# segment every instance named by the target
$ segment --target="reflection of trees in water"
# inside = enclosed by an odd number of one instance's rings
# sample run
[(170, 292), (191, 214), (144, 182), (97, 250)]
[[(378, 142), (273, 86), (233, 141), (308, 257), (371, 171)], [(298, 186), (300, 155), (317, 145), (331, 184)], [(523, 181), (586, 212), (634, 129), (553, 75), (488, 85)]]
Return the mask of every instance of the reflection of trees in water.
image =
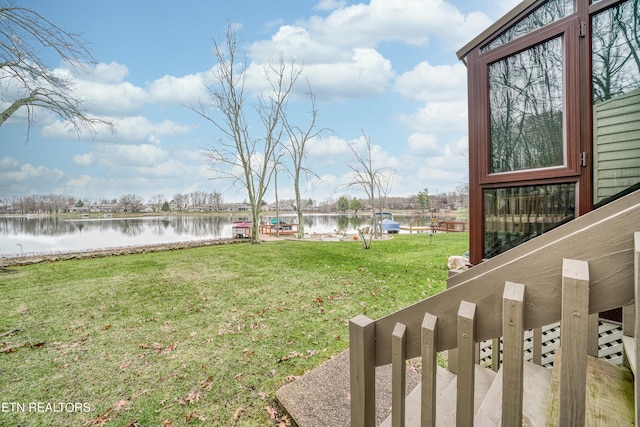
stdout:
[(14, 235), (18, 234), (37, 235), (58, 235), (74, 233), (74, 227), (66, 222), (57, 217), (34, 218), (18, 217), (2, 217), (0, 220), (0, 235)]
[[(185, 240), (192, 237), (199, 238), (222, 238), (231, 236), (225, 234), (225, 228), (229, 228), (233, 222), (247, 220), (247, 217), (223, 215), (219, 216), (174, 216), (131, 218), (89, 219), (73, 220), (63, 219), (56, 217), (38, 217), (34, 218), (16, 217), (0, 217), (0, 236), (15, 235), (52, 236), (69, 235), (96, 232), (103, 233), (118, 233), (122, 235), (131, 237), (140, 235), (146, 232), (159, 236), (170, 234), (185, 236)], [(330, 232), (334, 230), (340, 233), (350, 233), (363, 226), (368, 226), (369, 215), (304, 215), (305, 229), (309, 230), (313, 229)], [(412, 217), (408, 216), (396, 216), (395, 220), (402, 225), (408, 225)]]
[(169, 216), (163, 217), (128, 218), (67, 220), (56, 217), (39, 217), (35, 218), (15, 217), (0, 217), (0, 235), (17, 235), (21, 234), (39, 236), (48, 236), (69, 235), (92, 232), (109, 233), (119, 233), (125, 236), (133, 237), (149, 231), (155, 235), (162, 236), (168, 233), (194, 237), (209, 237), (214, 238), (221, 237), (224, 232), (224, 227), (229, 225), (237, 219), (225, 216), (213, 216), (209, 217), (201, 216)]

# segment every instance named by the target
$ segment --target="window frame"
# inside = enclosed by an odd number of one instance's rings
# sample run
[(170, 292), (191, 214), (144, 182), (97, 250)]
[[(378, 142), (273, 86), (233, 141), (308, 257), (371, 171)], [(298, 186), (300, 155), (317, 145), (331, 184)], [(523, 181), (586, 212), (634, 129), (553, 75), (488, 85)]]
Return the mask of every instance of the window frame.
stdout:
[[(575, 13), (554, 23), (536, 30), (509, 43), (479, 54), (476, 67), (480, 84), (478, 92), (478, 119), (482, 124), (478, 132), (479, 161), (477, 165), (478, 184), (483, 185), (505, 184), (509, 186), (522, 185), (528, 181), (550, 180), (579, 176), (581, 166), (579, 161), (580, 141), (580, 119), (578, 109), (573, 106), (578, 104), (577, 98), (579, 94), (578, 79), (571, 80), (569, 76), (576, 75), (578, 68), (578, 55), (574, 53), (579, 29), (579, 19)], [(490, 65), (516, 54), (558, 37), (562, 37), (563, 55), (563, 117), (564, 165), (514, 171), (491, 173), (491, 162), (490, 105), (489, 70)]]

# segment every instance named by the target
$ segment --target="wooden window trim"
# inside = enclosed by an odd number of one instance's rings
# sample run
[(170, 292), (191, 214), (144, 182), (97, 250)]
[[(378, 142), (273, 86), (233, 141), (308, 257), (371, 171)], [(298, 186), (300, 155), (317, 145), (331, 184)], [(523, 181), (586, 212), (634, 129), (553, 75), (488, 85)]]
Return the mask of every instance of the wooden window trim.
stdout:
[[(479, 55), (476, 67), (478, 75), (478, 80), (481, 84), (477, 93), (478, 118), (479, 122), (485, 124), (480, 127), (476, 143), (479, 149), (479, 161), (475, 166), (479, 185), (493, 184), (526, 185), (527, 181), (543, 179), (554, 179), (580, 176), (579, 148), (580, 118), (577, 98), (579, 94), (578, 80), (568, 77), (577, 75), (578, 65), (578, 57), (575, 46), (577, 42), (579, 27), (579, 20), (576, 15), (572, 15), (503, 46)], [(496, 173), (490, 173), (490, 115), (488, 69), (491, 64), (517, 53), (524, 51), (533, 46), (558, 37), (563, 37), (564, 75), (564, 124), (565, 162), (563, 166)]]

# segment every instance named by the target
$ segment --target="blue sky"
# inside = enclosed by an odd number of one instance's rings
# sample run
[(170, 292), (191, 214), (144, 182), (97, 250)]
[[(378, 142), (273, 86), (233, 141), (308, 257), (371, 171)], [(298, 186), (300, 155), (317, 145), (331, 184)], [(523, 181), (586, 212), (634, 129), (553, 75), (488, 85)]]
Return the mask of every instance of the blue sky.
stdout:
[[(252, 68), (258, 70), (268, 58), (296, 58), (317, 99), (318, 126), (334, 131), (309, 145), (306, 163), (319, 177), (305, 183), (303, 197), (320, 201), (335, 200), (341, 195), (365, 196), (345, 187), (349, 180), (349, 165), (357, 164), (348, 146), (361, 146), (363, 130), (372, 140), (375, 166), (392, 168), (395, 174), (390, 195), (410, 197), (426, 187), (431, 194), (455, 190), (467, 179), (467, 132), (466, 69), (454, 53), (520, 1), (516, 0), (481, 1), (403, 0), (371, 0), (362, 3), (336, 0), (303, 1), (289, 0), (184, 1), (179, 3), (162, 0), (59, 0), (55, 1), (17, 0), (19, 5), (33, 9), (68, 32), (81, 33), (98, 64), (80, 74), (43, 51), (49, 67), (67, 75), (75, 83), (89, 113), (113, 120), (117, 130), (115, 135), (100, 129), (95, 137), (70, 132), (59, 120), (43, 111), (36, 113), (36, 122), (26, 143), (25, 115), (17, 114), (0, 128), (0, 198), (33, 194), (61, 194), (96, 201), (115, 198), (132, 192), (146, 200), (160, 193), (170, 200), (175, 193), (222, 191), (225, 202), (246, 200), (242, 188), (229, 188), (229, 183), (213, 179), (202, 152), (220, 136), (214, 127), (184, 106), (207, 100), (205, 84), (211, 83), (215, 58), (212, 52), (214, 38), (219, 40), (228, 24), (234, 24), (246, 46)], [(280, 199), (294, 198), (292, 184), (282, 173), (278, 177)], [(292, 114), (309, 111), (308, 101), (296, 96), (291, 103)], [(270, 190), (264, 200), (274, 202), (274, 194)], [(260, 87), (258, 82), (249, 81), (249, 87)]]

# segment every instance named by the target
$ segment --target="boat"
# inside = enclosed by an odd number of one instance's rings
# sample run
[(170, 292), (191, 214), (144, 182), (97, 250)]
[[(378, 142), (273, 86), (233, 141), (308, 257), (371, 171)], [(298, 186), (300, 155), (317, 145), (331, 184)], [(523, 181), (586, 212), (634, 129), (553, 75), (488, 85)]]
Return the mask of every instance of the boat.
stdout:
[(395, 221), (392, 214), (388, 212), (378, 212), (376, 214), (380, 228), (383, 233), (390, 234), (398, 234), (400, 230), (400, 226), (399, 222)]

